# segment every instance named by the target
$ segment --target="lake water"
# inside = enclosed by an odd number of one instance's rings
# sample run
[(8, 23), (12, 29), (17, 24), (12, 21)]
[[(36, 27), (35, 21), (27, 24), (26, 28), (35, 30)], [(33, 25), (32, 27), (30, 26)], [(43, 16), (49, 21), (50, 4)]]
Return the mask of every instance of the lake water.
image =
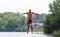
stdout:
[(33, 35), (30, 31), (28, 35), (26, 32), (0, 32), (0, 37), (56, 37), (54, 36), (45, 34), (42, 32), (33, 32)]

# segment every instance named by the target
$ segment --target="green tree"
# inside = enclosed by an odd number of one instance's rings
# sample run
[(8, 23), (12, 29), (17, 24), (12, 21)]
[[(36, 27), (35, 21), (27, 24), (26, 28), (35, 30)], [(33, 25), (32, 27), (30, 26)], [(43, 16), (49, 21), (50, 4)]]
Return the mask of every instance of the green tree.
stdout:
[(49, 5), (50, 11), (49, 10), (50, 14), (47, 15), (44, 27), (44, 31), (47, 33), (52, 33), (56, 30), (60, 30), (60, 0), (54, 0), (52, 4), (51, 2)]
[(22, 15), (18, 13), (8, 12), (3, 12), (5, 13), (0, 13), (1, 14), (0, 17), (0, 31), (26, 31), (26, 29), (25, 26), (26, 28), (25, 24), (26, 26), (25, 16)]

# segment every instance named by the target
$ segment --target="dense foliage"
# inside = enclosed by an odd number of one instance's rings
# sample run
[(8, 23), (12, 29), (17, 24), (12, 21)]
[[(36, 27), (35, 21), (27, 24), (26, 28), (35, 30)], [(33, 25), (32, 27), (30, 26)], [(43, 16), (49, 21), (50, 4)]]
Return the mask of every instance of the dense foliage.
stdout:
[(22, 15), (18, 13), (8, 12), (3, 12), (5, 13), (0, 13), (0, 31), (26, 31), (26, 28), (25, 23), (26, 25), (25, 17)]
[(60, 0), (54, 0), (52, 4), (51, 2), (49, 5), (50, 11), (49, 12), (51, 13), (46, 16), (46, 20), (44, 26), (44, 32), (47, 33), (54, 33), (55, 31), (59, 33), (58, 31), (60, 31)]
[[(26, 17), (18, 12), (17, 13), (11, 12), (3, 12), (5, 13), (0, 13), (0, 31), (6, 32), (10, 32), (17, 31), (17, 32), (26, 31), (27, 29), (27, 17)], [(44, 17), (43, 16), (45, 15), (43, 14), (39, 15), (33, 15), (33, 22), (36, 23), (41, 23), (42, 22), (43, 24), (44, 20), (43, 21)]]

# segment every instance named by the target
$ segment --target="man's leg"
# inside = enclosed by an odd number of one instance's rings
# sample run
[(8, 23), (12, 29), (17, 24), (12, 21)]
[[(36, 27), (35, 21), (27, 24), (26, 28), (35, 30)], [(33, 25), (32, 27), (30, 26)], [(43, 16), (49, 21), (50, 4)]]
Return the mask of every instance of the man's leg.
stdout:
[(33, 26), (31, 24), (31, 31), (33, 34)]
[(27, 35), (29, 31), (29, 25), (27, 25)]

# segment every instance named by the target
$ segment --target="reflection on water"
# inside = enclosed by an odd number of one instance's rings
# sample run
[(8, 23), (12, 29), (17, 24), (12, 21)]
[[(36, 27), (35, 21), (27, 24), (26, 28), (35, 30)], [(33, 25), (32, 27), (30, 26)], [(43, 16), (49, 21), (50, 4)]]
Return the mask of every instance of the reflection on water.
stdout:
[(55, 37), (55, 36), (48, 34), (50, 35), (46, 34), (44, 35), (47, 37)]
[(58, 35), (46, 34), (43, 33), (46, 37), (60, 37), (60, 35), (58, 36)]
[(58, 36), (53, 36), (56, 37), (60, 37), (60, 35)]
[(56, 36), (49, 34), (44, 34), (44, 32), (35, 32), (35, 34), (37, 34), (41, 36), (42, 37), (60, 37), (60, 36)]
[(49, 34), (45, 34), (42, 32), (33, 32), (33, 35), (30, 31), (27, 35), (27, 32), (0, 32), (0, 36), (3, 37), (60, 37), (60, 36), (54, 36)]

